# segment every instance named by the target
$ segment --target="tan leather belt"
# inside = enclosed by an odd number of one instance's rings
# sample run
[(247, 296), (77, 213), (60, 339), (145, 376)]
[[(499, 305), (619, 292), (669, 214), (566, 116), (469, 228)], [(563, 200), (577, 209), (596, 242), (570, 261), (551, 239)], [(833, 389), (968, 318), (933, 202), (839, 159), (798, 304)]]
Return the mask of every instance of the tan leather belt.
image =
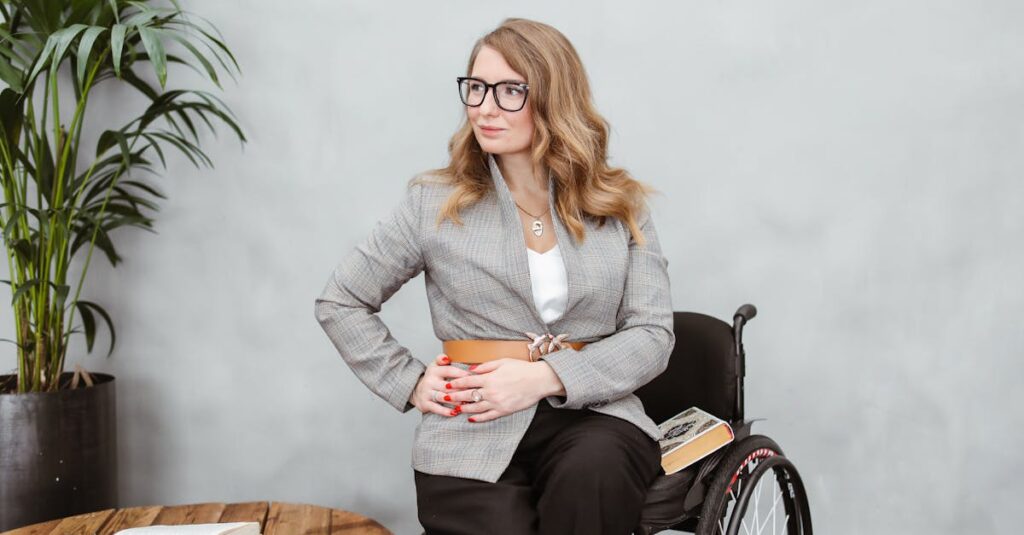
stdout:
[[(449, 357), (452, 362), (475, 364), (503, 358), (514, 358), (531, 362), (539, 359), (542, 355), (552, 351), (547, 349), (547, 343), (534, 344), (526, 340), (448, 340), (443, 342), (443, 353)], [(560, 341), (559, 345), (563, 347), (571, 347), (578, 350), (585, 346), (586, 342), (576, 342)], [(531, 350), (531, 345), (536, 345), (535, 349)], [(553, 350), (562, 349), (556, 346)]]

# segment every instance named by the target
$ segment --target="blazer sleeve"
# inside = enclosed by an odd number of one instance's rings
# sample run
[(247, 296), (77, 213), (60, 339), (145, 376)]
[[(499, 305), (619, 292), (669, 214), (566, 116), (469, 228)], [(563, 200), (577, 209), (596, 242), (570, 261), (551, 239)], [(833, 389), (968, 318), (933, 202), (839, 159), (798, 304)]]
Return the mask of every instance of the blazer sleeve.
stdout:
[(362, 383), (403, 414), (415, 406), (408, 401), (426, 366), (395, 340), (378, 315), (382, 305), (403, 285), (422, 271), (425, 264), (420, 241), (422, 184), (408, 186), (404, 197), (388, 216), (378, 222), (368, 237), (358, 245), (336, 266), (321, 294), (315, 300), (315, 317), (343, 359)]
[(578, 409), (593, 406), (600, 406), (629, 394), (654, 379), (667, 368), (671, 352), (675, 342), (670, 286), (667, 270), (668, 261), (662, 253), (656, 229), (649, 210), (645, 208), (638, 217), (638, 225), (647, 241), (644, 246), (638, 245), (631, 236), (629, 241), (628, 264), (623, 296), (616, 318), (617, 328), (615, 333), (595, 342), (589, 343), (579, 350), (568, 347), (540, 357), (551, 366), (564, 385), (566, 396), (547, 396), (552, 407)]

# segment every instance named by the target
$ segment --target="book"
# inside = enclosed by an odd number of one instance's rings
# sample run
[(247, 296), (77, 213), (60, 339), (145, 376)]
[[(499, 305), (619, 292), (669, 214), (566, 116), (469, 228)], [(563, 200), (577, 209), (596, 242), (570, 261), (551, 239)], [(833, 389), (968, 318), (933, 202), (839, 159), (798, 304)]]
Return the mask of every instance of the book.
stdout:
[(734, 440), (734, 432), (728, 423), (697, 407), (691, 407), (658, 425), (664, 436), (659, 442), (662, 458), (662, 466), (666, 475), (675, 473), (693, 464)]
[(260, 535), (260, 524), (256, 522), (235, 522), (229, 523), (184, 524), (180, 525), (156, 525), (123, 529), (116, 532), (115, 535)]

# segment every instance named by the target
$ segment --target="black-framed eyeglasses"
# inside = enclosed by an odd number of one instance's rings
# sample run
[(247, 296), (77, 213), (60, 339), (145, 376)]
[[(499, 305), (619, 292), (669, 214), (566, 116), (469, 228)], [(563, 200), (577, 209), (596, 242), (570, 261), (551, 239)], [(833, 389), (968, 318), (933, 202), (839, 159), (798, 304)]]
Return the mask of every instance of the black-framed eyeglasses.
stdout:
[(482, 105), (488, 90), (492, 90), (497, 106), (505, 111), (514, 112), (521, 110), (525, 105), (529, 88), (528, 84), (514, 81), (502, 81), (490, 84), (478, 78), (470, 77), (457, 77), (461, 101), (467, 106), (474, 107)]

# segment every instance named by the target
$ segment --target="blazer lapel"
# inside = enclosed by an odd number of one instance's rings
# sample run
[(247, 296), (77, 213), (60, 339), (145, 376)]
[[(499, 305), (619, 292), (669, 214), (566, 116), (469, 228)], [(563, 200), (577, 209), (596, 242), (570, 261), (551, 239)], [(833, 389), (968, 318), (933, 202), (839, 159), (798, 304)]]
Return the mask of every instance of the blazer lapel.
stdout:
[[(514, 291), (529, 310), (538, 333), (548, 332), (549, 328), (537, 310), (533, 297), (526, 243), (518, 211), (511, 193), (493, 155), (488, 153), (488, 160), (492, 179), (494, 183), (503, 222), (506, 229), (506, 243), (511, 244), (511, 251), (506, 255), (505, 263)], [(563, 315), (549, 326), (555, 328), (569, 315), (578, 298), (577, 293), (577, 278), (579, 274), (576, 268), (579, 256), (579, 252), (559, 217), (554, 204), (555, 196), (554, 180), (550, 180), (548, 200), (557, 240), (566, 270), (568, 291), (566, 309)]]
[[(581, 275), (579, 269), (580, 265), (580, 253), (578, 247), (560, 218), (555, 206), (555, 180), (549, 180), (549, 205), (555, 228), (556, 235), (566, 272), (567, 280), (567, 300), (564, 314), (550, 324), (550, 331), (554, 334), (561, 334), (560, 330), (563, 323), (571, 314), (574, 307), (579, 299), (578, 291), (579, 287), (578, 282)], [(571, 337), (570, 341), (577, 341)]]

